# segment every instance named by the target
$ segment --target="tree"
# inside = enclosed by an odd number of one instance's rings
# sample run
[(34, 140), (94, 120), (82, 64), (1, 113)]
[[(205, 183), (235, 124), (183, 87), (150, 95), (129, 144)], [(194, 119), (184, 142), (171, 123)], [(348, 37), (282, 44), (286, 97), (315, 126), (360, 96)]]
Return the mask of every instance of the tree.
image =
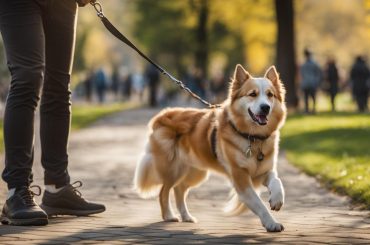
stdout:
[(139, 0), (131, 2), (134, 4), (137, 13), (134, 31), (134, 35), (147, 50), (147, 54), (168, 69), (171, 70), (175, 69), (179, 75), (180, 74), (184, 73), (184, 66), (183, 62), (187, 57), (190, 54), (194, 53), (194, 48), (192, 31), (187, 22), (187, 11), (189, 7), (188, 1), (176, 1), (168, 0), (156, 1)]
[(201, 69), (206, 76), (219, 71), (216, 69), (224, 69), (230, 75), (229, 71), (233, 70), (237, 63), (241, 63), (247, 66), (248, 71), (260, 75), (269, 65), (273, 64), (275, 45), (275, 23), (274, 4), (273, 0), (260, 1), (252, 0), (235, 0), (231, 1), (217, 0), (183, 0), (179, 1), (167, 0), (154, 1), (140, 0), (130, 2), (135, 10), (135, 22), (133, 26), (134, 34), (138, 41), (140, 47), (146, 48), (146, 52), (166, 68), (178, 71), (179, 75), (190, 66), (195, 66)]
[[(198, 10), (197, 8), (198, 16), (198, 17), (196, 29), (196, 39), (195, 62), (196, 66), (200, 68), (204, 77), (207, 77), (208, 73), (208, 30), (207, 26), (209, 13), (209, 4), (208, 0), (200, 0)], [(191, 4), (195, 5), (193, 0)]]
[(288, 106), (296, 108), (298, 105), (298, 100), (295, 81), (296, 75), (295, 45), (294, 38), (294, 13), (293, 0), (275, 0), (275, 5), (277, 24), (277, 51), (276, 62), (277, 68), (283, 80), (286, 87), (287, 91), (286, 101)]

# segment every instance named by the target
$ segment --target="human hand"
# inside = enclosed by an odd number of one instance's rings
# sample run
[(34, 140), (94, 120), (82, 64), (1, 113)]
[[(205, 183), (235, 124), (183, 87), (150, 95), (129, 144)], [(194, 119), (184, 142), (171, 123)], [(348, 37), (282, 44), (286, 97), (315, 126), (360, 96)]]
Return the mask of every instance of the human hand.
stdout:
[(81, 7), (85, 6), (91, 2), (94, 2), (96, 0), (76, 0), (76, 1), (80, 7)]

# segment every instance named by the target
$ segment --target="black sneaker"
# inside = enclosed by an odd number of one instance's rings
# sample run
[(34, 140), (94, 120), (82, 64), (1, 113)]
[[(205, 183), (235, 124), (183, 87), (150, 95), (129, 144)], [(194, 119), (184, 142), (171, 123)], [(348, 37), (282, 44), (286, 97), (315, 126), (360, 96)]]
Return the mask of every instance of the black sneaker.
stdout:
[[(14, 195), (6, 201), (2, 210), (1, 219), (1, 224), (16, 225), (44, 225), (48, 224), (48, 218), (46, 213), (35, 203), (34, 198), (35, 195), (39, 196), (41, 193), (41, 188), (38, 186), (33, 186), (29, 187), (25, 186), (16, 189)], [(38, 188), (39, 192), (37, 193), (33, 192), (30, 188), (34, 187)]]
[(49, 217), (56, 215), (66, 215), (85, 216), (100, 213), (105, 211), (105, 206), (101, 204), (91, 203), (84, 199), (81, 194), (76, 188), (83, 186), (81, 181), (77, 181), (72, 184), (67, 185), (63, 189), (56, 193), (51, 193), (45, 190), (40, 207), (47, 213)]

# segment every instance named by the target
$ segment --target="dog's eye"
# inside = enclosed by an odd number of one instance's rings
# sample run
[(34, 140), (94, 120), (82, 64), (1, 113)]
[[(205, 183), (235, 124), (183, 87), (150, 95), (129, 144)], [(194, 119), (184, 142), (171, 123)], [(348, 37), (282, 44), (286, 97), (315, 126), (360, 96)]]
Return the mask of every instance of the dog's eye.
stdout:
[(258, 95), (254, 92), (253, 92), (249, 94), (249, 96), (254, 97), (256, 97)]
[(270, 98), (274, 96), (274, 94), (270, 92), (268, 92), (267, 94), (268, 98), (269, 96)]

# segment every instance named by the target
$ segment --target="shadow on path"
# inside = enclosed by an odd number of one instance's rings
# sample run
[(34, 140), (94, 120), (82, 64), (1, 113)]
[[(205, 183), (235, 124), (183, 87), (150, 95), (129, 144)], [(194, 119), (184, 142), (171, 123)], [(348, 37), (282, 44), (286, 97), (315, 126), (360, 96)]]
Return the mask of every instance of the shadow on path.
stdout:
[[(159, 243), (164, 244), (213, 244), (227, 241), (227, 243), (246, 243), (250, 240), (259, 237), (256, 235), (233, 235), (219, 236), (212, 234), (198, 234), (191, 230), (171, 230), (171, 224), (163, 222), (159, 222), (141, 226), (132, 227), (128, 226), (109, 226), (96, 229), (89, 229), (65, 236), (60, 236), (55, 239), (51, 239), (40, 244), (45, 244), (56, 243), (62, 241), (70, 241), (74, 239), (88, 241), (116, 241), (127, 242), (137, 244), (155, 244)], [(270, 241), (274, 241), (272, 237)]]

